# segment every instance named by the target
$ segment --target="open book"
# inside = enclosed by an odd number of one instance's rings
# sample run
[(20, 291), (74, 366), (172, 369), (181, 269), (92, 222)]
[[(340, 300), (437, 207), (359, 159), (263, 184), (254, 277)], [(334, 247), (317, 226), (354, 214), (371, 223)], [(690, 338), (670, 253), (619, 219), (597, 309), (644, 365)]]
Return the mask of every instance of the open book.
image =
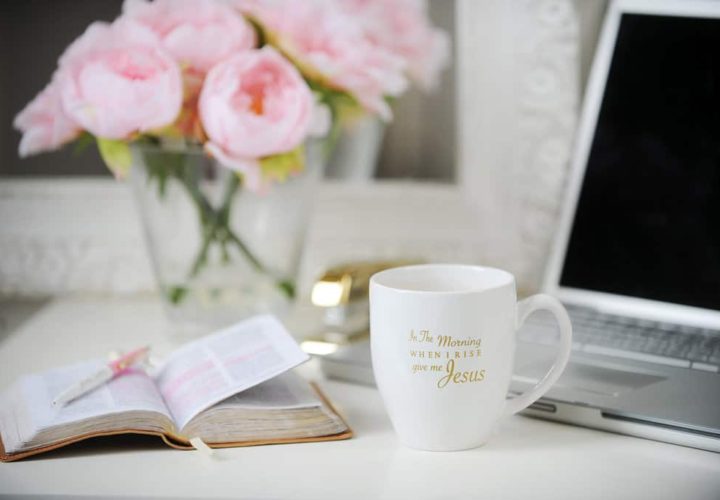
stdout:
[(100, 359), (19, 378), (0, 399), (0, 459), (4, 461), (16, 460), (95, 436), (129, 433), (159, 435), (170, 447), (191, 449), (190, 439), (199, 438), (211, 447), (225, 447), (294, 442), (345, 439), (351, 437), (351, 431), (317, 389), (289, 370), (309, 359), (278, 321), (270, 316), (258, 316), (184, 346), (172, 353), (152, 376), (140, 369), (131, 369), (91, 392), (63, 406), (54, 406), (52, 400), (69, 385), (95, 372), (107, 362)]

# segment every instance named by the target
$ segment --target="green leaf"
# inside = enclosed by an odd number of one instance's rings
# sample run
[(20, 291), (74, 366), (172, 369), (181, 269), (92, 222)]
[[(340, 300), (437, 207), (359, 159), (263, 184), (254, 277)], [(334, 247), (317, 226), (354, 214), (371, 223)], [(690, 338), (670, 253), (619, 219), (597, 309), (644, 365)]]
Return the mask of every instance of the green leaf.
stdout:
[(93, 143), (95, 138), (93, 135), (85, 131), (80, 134), (80, 136), (76, 139), (73, 151), (73, 155), (78, 155), (85, 151), (89, 145)]
[(123, 179), (128, 173), (132, 164), (132, 157), (129, 146), (126, 141), (100, 138), (98, 136), (97, 140), (98, 148), (101, 156), (109, 169), (112, 171), (116, 178)]
[(141, 146), (139, 150), (148, 175), (148, 182), (157, 181), (158, 195), (162, 200), (165, 196), (168, 179), (172, 177), (181, 178), (185, 175), (185, 170), (190, 167), (186, 165), (186, 154), (182, 152), (175, 153), (157, 148), (145, 148)]
[(295, 297), (295, 287), (294, 283), (288, 280), (278, 281), (277, 284), (278, 288), (284, 293), (287, 298), (292, 299)]
[(317, 100), (329, 106), (333, 113), (333, 120), (346, 120), (366, 115), (368, 113), (351, 93), (330, 88), (323, 84), (315, 81), (308, 81), (308, 83), (314, 93)]
[(304, 168), (304, 162), (305, 158), (303, 145), (289, 152), (266, 157), (260, 160), (260, 165), (264, 178), (278, 182), (284, 182), (291, 175), (301, 172)]
[(172, 286), (167, 289), (166, 294), (167, 298), (171, 304), (176, 305), (180, 304), (186, 296), (190, 290), (186, 287), (180, 286)]
[(267, 42), (267, 37), (264, 29), (262, 25), (259, 20), (250, 15), (246, 15), (245, 18), (250, 24), (254, 29), (256, 34), (257, 46), (259, 48), (263, 47)]

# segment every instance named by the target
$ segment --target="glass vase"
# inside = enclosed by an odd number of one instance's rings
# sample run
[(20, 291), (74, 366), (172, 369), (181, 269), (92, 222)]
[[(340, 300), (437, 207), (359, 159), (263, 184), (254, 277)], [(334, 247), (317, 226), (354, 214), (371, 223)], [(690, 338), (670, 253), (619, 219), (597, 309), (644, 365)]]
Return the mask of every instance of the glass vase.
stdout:
[(371, 181), (375, 175), (380, 151), (385, 131), (385, 124), (376, 116), (362, 113), (344, 117), (340, 123), (339, 132), (332, 149), (332, 153), (325, 169), (325, 178), (335, 179), (350, 183), (361, 183)]
[(167, 312), (176, 327), (185, 332), (221, 326), (255, 314), (270, 313), (283, 317), (294, 297), (296, 278), (314, 187), (321, 171), (322, 152), (319, 144), (307, 143), (305, 149), (305, 166), (302, 172), (258, 192), (244, 188), (241, 177), (205, 154), (200, 148), (173, 149), (141, 144), (134, 144), (131, 180), (158, 286), (162, 294)]

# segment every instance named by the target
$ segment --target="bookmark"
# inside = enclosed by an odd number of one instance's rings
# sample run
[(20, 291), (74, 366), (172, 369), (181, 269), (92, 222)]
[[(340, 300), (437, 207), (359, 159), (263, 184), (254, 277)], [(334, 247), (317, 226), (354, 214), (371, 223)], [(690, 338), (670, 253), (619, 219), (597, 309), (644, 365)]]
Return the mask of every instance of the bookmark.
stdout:
[(202, 439), (198, 437), (194, 437), (189, 440), (190, 444), (199, 452), (206, 457), (212, 457), (214, 454), (214, 450), (207, 445)]

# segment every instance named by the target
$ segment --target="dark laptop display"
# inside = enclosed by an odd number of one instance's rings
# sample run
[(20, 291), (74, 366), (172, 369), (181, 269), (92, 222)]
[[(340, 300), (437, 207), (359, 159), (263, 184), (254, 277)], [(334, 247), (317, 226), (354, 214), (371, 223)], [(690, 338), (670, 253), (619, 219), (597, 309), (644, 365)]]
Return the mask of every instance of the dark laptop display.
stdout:
[(561, 286), (591, 290), (711, 309), (720, 310), (720, 20), (649, 15), (623, 14), (621, 23), (560, 280)]

